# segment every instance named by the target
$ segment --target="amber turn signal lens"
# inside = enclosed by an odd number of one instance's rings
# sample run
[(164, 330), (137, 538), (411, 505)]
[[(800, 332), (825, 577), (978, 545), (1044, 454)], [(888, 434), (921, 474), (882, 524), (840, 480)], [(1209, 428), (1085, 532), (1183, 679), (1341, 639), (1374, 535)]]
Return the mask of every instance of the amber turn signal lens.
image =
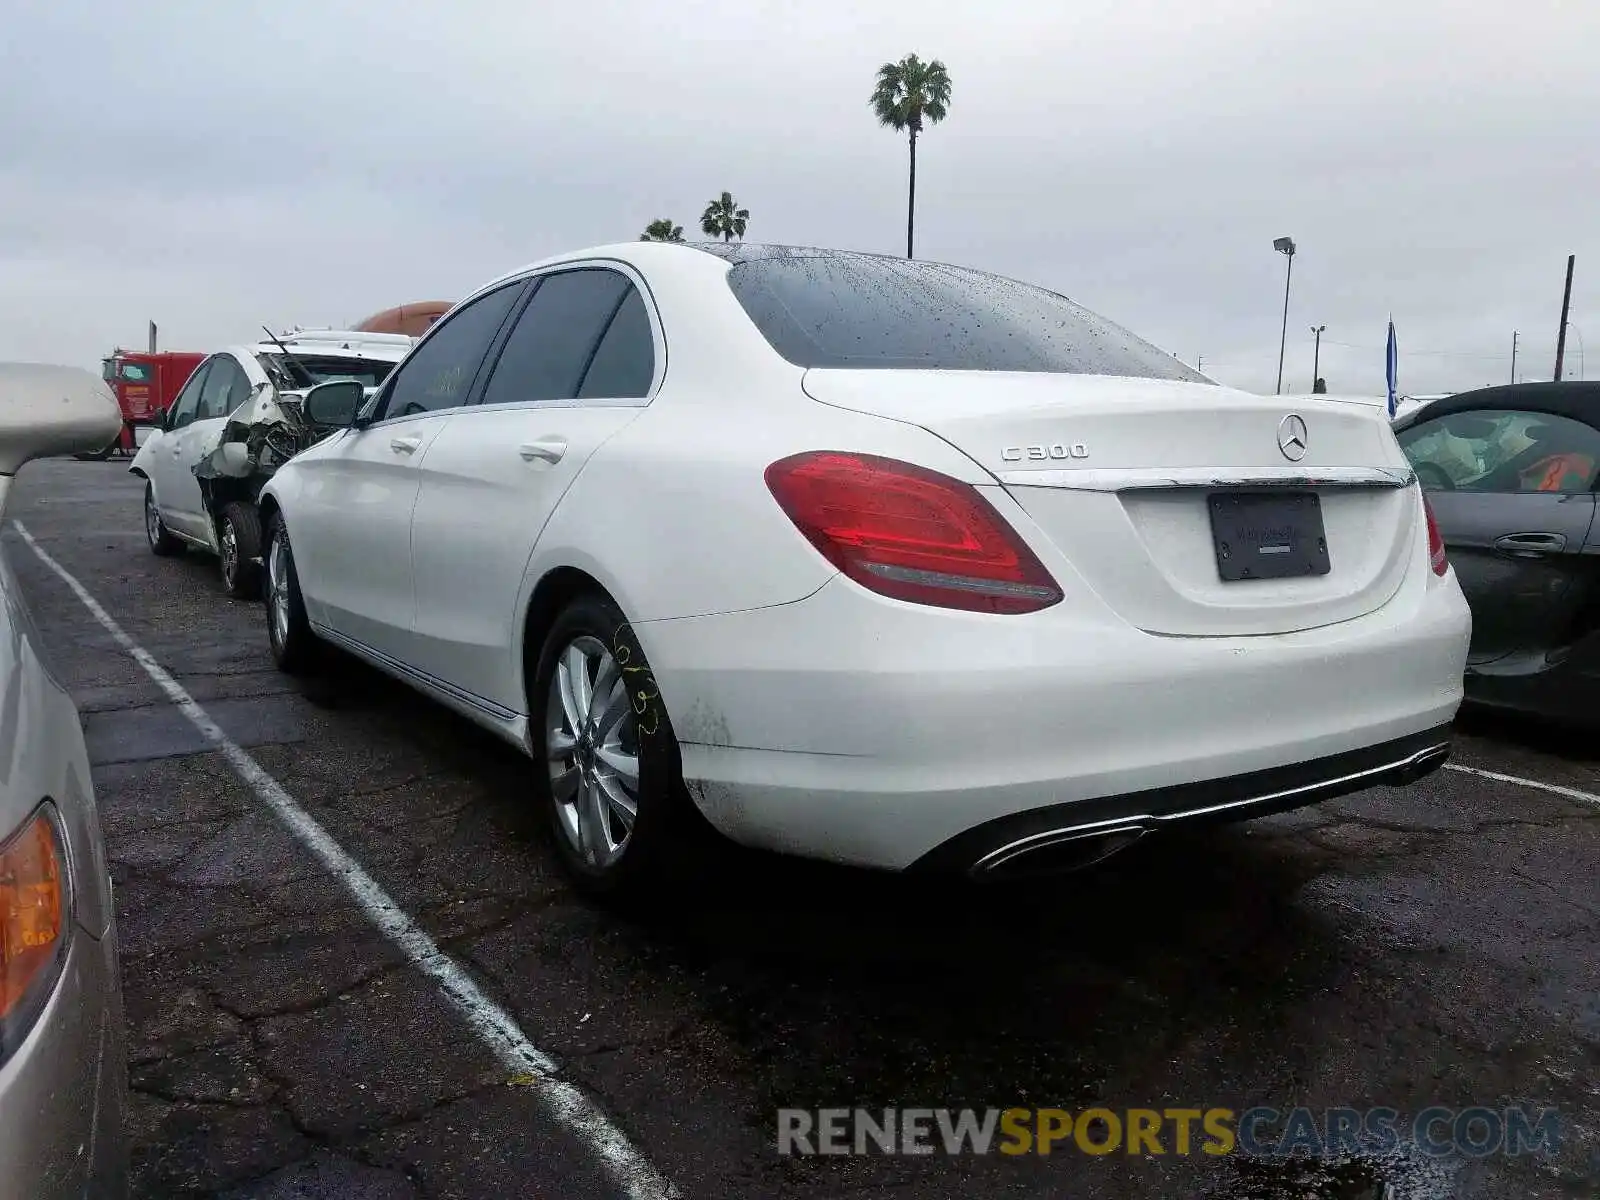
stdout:
[(64, 860), (52, 820), (41, 809), (11, 838), (0, 847), (0, 1023), (11, 1017), (29, 996), (33, 982), (52, 970), (64, 935), (67, 904)]

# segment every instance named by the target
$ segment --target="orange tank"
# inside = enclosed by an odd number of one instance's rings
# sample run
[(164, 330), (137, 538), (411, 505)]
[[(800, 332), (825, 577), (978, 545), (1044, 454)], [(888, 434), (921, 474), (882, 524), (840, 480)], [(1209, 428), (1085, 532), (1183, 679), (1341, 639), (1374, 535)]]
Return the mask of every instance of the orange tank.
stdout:
[(414, 337), (421, 336), (445, 313), (453, 306), (451, 302), (437, 301), (427, 301), (403, 304), (370, 316), (355, 327), (355, 331), (361, 332), (402, 334)]

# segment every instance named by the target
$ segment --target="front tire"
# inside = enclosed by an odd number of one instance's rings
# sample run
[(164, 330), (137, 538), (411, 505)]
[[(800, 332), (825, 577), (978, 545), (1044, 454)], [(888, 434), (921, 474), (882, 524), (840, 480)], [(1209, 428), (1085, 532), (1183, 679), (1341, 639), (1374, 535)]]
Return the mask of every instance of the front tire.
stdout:
[(297, 675), (309, 673), (316, 665), (319, 643), (309, 625), (286, 527), (281, 514), (275, 514), (269, 523), (264, 557), (265, 575), (263, 590), (268, 623), (269, 644), (277, 668), (288, 674)]
[(534, 788), (537, 799), (550, 818), (556, 847), (568, 872), (581, 890), (599, 897), (627, 898), (647, 891), (682, 844), (688, 823), (678, 744), (643, 653), (624, 615), (608, 598), (593, 594), (577, 597), (558, 615), (540, 650), (530, 689), (530, 732), (536, 757)]
[(261, 532), (258, 514), (253, 506), (240, 502), (232, 502), (225, 506), (219, 525), (220, 562), (223, 585), (229, 597), (248, 600), (261, 598)]
[(154, 496), (153, 483), (147, 480), (144, 502), (144, 519), (148, 542), (153, 553), (162, 557), (173, 556), (182, 552), (183, 544), (167, 530), (163, 522)]

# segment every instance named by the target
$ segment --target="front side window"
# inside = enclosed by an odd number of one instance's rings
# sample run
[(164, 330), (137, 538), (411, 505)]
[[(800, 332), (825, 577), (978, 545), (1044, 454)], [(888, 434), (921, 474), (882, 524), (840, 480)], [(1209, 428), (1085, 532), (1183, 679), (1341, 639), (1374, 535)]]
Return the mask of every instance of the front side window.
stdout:
[(131, 383), (149, 383), (152, 377), (151, 368), (144, 364), (140, 364), (124, 362), (120, 366), (120, 374), (121, 378)]
[(248, 378), (231, 356), (218, 356), (213, 361), (201, 395), (197, 419), (204, 420), (225, 417), (247, 398), (249, 391)]
[(432, 330), (393, 375), (381, 417), (389, 419), (454, 408), (464, 403), (483, 359), (524, 286), (524, 280), (502, 286), (467, 305)]
[(633, 288), (626, 276), (608, 269), (576, 269), (545, 276), (510, 333), (483, 396), (483, 404), (575, 399), (604, 334)]
[(964, 268), (847, 252), (801, 253), (751, 259), (731, 267), (726, 280), (743, 309), (776, 352), (795, 365), (808, 368), (911, 369), (1072, 373), (1212, 383), (1165, 352), (1057, 294), (1012, 280)]
[(1399, 432), (1398, 439), (1424, 489), (1506, 493), (1527, 492), (1583, 493), (1592, 489), (1600, 472), (1600, 431), (1582, 422), (1564, 416), (1516, 410), (1482, 410), (1446, 414)]
[(195, 419), (203, 387), (211, 366), (217, 360), (213, 359), (202, 363), (192, 374), (172, 405), (169, 429), (175, 429), (183, 427)]

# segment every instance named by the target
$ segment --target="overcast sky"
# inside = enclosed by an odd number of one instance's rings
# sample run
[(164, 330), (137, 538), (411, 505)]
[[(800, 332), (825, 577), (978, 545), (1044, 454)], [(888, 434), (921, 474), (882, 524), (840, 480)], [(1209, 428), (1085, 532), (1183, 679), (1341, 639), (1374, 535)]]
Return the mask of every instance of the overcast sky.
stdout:
[(752, 212), (748, 239), (904, 252), (905, 140), (876, 126), (866, 102), (878, 63), (911, 52), (944, 60), (955, 83), (950, 116), (919, 145), (918, 254), (1017, 276), (1061, 291), (1230, 383), (1270, 392), (1275, 384), (1285, 269), (1272, 238), (1296, 238), (1285, 390), (1310, 390), (1313, 324), (1325, 324), (1321, 370), (1333, 392), (1381, 394), (1387, 317), (1397, 322), (1403, 391), (1421, 393), (1509, 380), (1512, 330), (1521, 330), (1528, 377), (1550, 377), (1566, 254), (1578, 254), (1568, 372), (1576, 377), (1580, 336), (1595, 336), (1600, 378), (1600, 69), (1600, 5), (1572, 0), (1072, 0), (1069, 4), (938, 0), (733, 0), (392, 3), (352, 0), (130, 4), (123, 0), (9, 0), (0, 57), (0, 357), (93, 364), (116, 344), (143, 346), (147, 318), (158, 321), (165, 347), (203, 350), (253, 337), (259, 326), (347, 324), (402, 300), (453, 299), (500, 272), (554, 252), (636, 237), (650, 218), (670, 215), (692, 232), (707, 199), (726, 187)]

